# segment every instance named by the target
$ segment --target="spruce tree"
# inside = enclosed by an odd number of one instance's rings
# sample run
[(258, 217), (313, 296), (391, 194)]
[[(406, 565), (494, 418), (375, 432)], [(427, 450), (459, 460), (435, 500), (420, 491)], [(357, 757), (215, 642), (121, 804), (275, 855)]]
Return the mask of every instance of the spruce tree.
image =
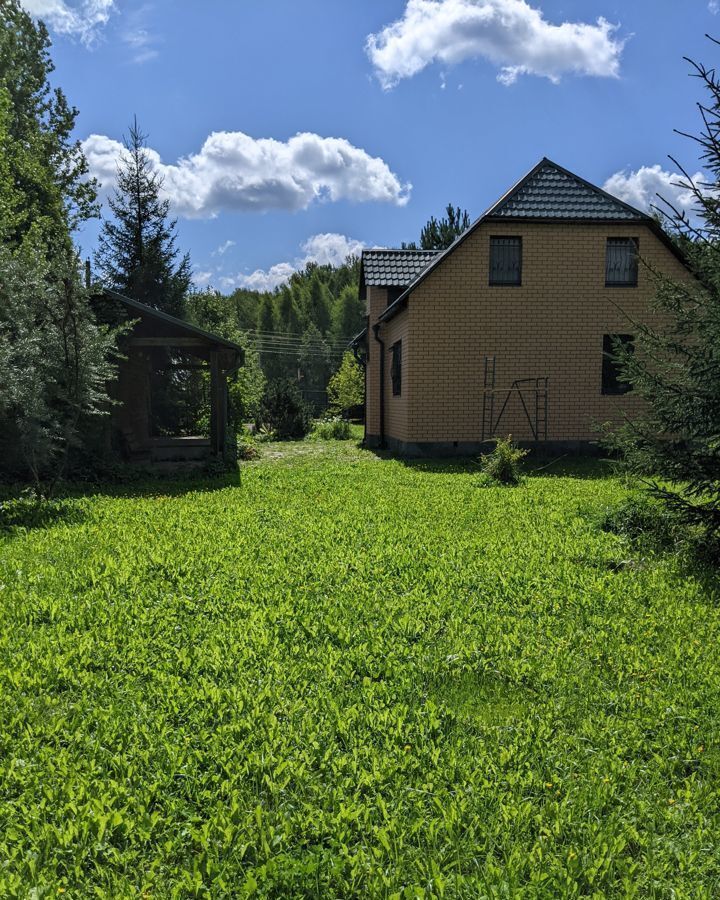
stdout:
[(176, 243), (176, 220), (171, 220), (169, 199), (162, 197), (163, 179), (153, 168), (146, 146), (146, 138), (135, 120), (124, 143), (126, 152), (118, 164), (117, 185), (109, 202), (112, 218), (103, 221), (95, 263), (106, 286), (137, 300), (176, 316), (183, 315), (185, 299), (191, 283), (191, 269), (189, 255), (180, 256)]
[(696, 183), (674, 159), (683, 174), (680, 187), (691, 192), (695, 201), (695, 216), (670, 207), (666, 222), (691, 269), (695, 279), (677, 282), (651, 270), (657, 284), (655, 307), (667, 324), (655, 329), (640, 321), (630, 324), (635, 336), (635, 352), (617, 345), (615, 356), (624, 378), (644, 401), (645, 413), (616, 430), (609, 444), (622, 452), (629, 469), (645, 477), (650, 476), (653, 493), (670, 505), (687, 522), (698, 523), (716, 537), (720, 531), (720, 322), (720, 82), (714, 70), (688, 60), (706, 92), (706, 102), (698, 104), (703, 125), (698, 136), (689, 135), (699, 146), (707, 177), (705, 183)]

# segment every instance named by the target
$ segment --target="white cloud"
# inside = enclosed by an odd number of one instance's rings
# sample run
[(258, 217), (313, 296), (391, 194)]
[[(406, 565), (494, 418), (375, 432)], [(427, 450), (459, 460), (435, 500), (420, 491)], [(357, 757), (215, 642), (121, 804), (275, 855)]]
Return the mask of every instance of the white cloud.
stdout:
[(362, 242), (337, 233), (325, 233), (312, 236), (301, 246), (302, 255), (293, 262), (282, 262), (274, 265), (266, 270), (258, 269), (249, 274), (240, 274), (233, 276), (220, 276), (219, 284), (226, 289), (243, 288), (260, 291), (271, 291), (286, 283), (294, 273), (304, 268), (307, 264), (312, 262), (322, 265), (340, 266), (351, 255), (359, 255), (366, 245)]
[(158, 49), (154, 46), (156, 39), (146, 28), (138, 28), (134, 30), (125, 31), (122, 36), (124, 43), (130, 48), (131, 54), (131, 61), (137, 64), (141, 64), (156, 58), (159, 54)]
[[(604, 190), (631, 205), (645, 212), (652, 212), (655, 205), (665, 212), (667, 210), (660, 198), (665, 199), (677, 209), (685, 212), (692, 218), (694, 202), (691, 191), (677, 185), (686, 179), (681, 174), (664, 170), (657, 164), (652, 166), (644, 166), (634, 171), (621, 171), (612, 175), (604, 184)], [(695, 182), (701, 185), (704, 181), (703, 173), (699, 172), (692, 176)]]
[(65, 0), (21, 0), (23, 6), (32, 16), (45, 22), (49, 28), (58, 33), (77, 36), (86, 44), (92, 43), (96, 38), (99, 30), (106, 25), (114, 8), (114, 0), (81, 0), (81, 2), (70, 3)]
[(497, 80), (506, 85), (512, 84), (520, 75), (529, 74), (546, 77), (556, 84), (564, 74), (617, 77), (624, 41), (612, 37), (617, 27), (600, 17), (595, 24), (565, 22), (557, 26), (546, 21), (541, 10), (534, 8), (525, 0), (408, 0), (403, 17), (367, 38), (366, 50), (383, 87), (388, 90), (404, 78), (410, 78), (435, 61), (449, 66), (470, 58), (484, 58), (501, 67)]
[(228, 239), (224, 243), (217, 247), (215, 251), (213, 251), (211, 255), (214, 256), (218, 255), (222, 256), (231, 248), (236, 245), (236, 242)]
[(301, 263), (301, 267), (310, 262), (315, 262), (321, 265), (327, 265), (338, 266), (344, 263), (349, 255), (359, 256), (365, 246), (364, 242), (336, 233), (315, 234), (302, 245), (304, 256)]
[[(408, 202), (411, 185), (402, 183), (382, 159), (372, 156), (341, 138), (322, 137), (312, 133), (299, 133), (285, 142), (269, 139), (257, 139), (240, 132), (215, 132), (208, 137), (198, 153), (180, 159), (174, 164), (164, 164), (158, 153), (149, 148), (148, 155), (154, 167), (164, 178), (164, 193), (171, 201), (175, 214), (189, 218), (212, 218), (222, 211), (302, 210), (318, 200), (338, 200), (388, 202), (402, 206)], [(92, 173), (107, 191), (115, 184), (117, 162), (125, 152), (121, 143), (104, 135), (92, 134), (82, 144)]]
[(160, 42), (160, 38), (149, 29), (148, 22), (152, 9), (152, 4), (144, 4), (125, 13), (123, 20), (123, 29), (120, 35), (122, 40), (129, 49), (129, 61), (135, 64), (142, 64), (158, 57), (159, 51), (156, 45)]
[(708, 7), (709, 11), (713, 14), (717, 14), (720, 9), (720, 0), (709, 0)]
[(210, 271), (198, 271), (193, 274), (193, 281), (196, 287), (203, 287), (208, 285), (212, 280), (214, 274)]

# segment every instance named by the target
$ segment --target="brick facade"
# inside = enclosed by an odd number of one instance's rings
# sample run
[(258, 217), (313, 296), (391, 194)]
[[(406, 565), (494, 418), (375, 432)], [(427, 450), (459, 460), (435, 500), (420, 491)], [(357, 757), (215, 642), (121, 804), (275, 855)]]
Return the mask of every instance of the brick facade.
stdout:
[[(678, 279), (690, 277), (680, 261), (645, 221), (624, 224), (484, 221), (411, 291), (406, 308), (380, 326), (379, 334), (385, 345), (385, 433), (389, 445), (407, 453), (474, 450), (482, 441), (485, 357), (496, 358), (495, 415), (496, 419), (514, 379), (548, 377), (548, 442), (572, 444), (597, 440), (597, 425), (638, 411), (638, 399), (632, 395), (602, 395), (603, 335), (634, 332), (631, 320), (658, 323), (652, 304), (655, 288), (648, 265)], [(369, 323), (367, 376), (367, 442), (376, 446), (380, 433), (380, 346), (373, 338), (373, 326), (387, 306), (387, 291), (381, 287), (366, 287)], [(612, 237), (638, 237), (641, 261), (637, 287), (605, 287), (606, 240)], [(521, 236), (523, 243), (522, 286), (489, 286), (490, 236)], [(494, 433), (532, 442), (532, 431), (519, 398), (514, 394)], [(402, 395), (394, 398), (390, 382), (391, 345), (402, 339)], [(529, 410), (534, 413), (534, 391), (523, 391)]]

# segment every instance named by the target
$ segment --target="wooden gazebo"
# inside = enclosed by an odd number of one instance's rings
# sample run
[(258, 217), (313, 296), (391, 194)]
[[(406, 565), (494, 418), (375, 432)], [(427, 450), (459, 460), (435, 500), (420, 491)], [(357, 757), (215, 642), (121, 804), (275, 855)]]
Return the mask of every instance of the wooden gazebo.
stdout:
[[(230, 449), (227, 442), (228, 424), (227, 379), (243, 364), (243, 350), (239, 345), (138, 301), (106, 289), (98, 300), (107, 308), (115, 308), (120, 316), (133, 322), (131, 330), (121, 341), (121, 350), (125, 358), (119, 364), (118, 379), (113, 388), (113, 396), (117, 402), (112, 411), (112, 441), (127, 461), (149, 463), (188, 462), (225, 457)], [(209, 378), (202, 380), (209, 388), (209, 435), (158, 433), (153, 426), (153, 396), (159, 374), (172, 373), (180, 370), (207, 371)]]

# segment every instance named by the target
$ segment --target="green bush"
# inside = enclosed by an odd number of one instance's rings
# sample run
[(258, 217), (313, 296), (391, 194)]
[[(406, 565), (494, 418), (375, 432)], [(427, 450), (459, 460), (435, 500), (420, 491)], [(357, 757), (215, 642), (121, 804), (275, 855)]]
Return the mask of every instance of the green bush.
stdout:
[(352, 435), (350, 422), (340, 417), (333, 417), (318, 421), (314, 424), (313, 429), (309, 437), (315, 440), (346, 440), (350, 439)]
[(497, 439), (493, 450), (489, 453), (481, 456), (480, 461), (481, 470), (486, 479), (492, 483), (513, 486), (519, 484), (522, 476), (521, 462), (528, 454), (528, 450), (521, 450), (512, 440), (512, 436), (502, 439)]
[(311, 418), (310, 411), (296, 383), (290, 380), (279, 379), (267, 383), (261, 406), (260, 423), (264, 428), (273, 432), (276, 440), (296, 440), (305, 437), (311, 429)]
[(709, 562), (718, 556), (717, 542), (712, 540), (700, 525), (689, 526), (683, 514), (647, 493), (638, 491), (618, 505), (606, 509), (600, 516), (598, 523), (601, 530), (618, 535), (646, 550), (657, 552), (676, 551)]
[(248, 461), (256, 459), (260, 457), (261, 453), (255, 442), (246, 438), (243, 438), (238, 441), (237, 448), (237, 456), (240, 461)]

